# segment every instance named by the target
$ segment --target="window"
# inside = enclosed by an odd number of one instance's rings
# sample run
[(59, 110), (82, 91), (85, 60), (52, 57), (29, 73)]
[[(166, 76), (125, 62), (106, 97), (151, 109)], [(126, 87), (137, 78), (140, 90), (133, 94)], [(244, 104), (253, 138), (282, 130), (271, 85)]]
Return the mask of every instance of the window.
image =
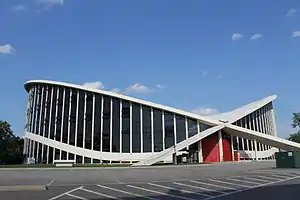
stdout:
[(120, 152), (120, 100), (115, 98), (112, 98), (113, 103), (113, 107), (112, 126), (112, 152)]
[(42, 163), (46, 164), (47, 162), (47, 156), (48, 146), (47, 145), (43, 145), (43, 158)]
[(43, 87), (42, 92), (41, 111), (40, 109), (41, 115), (40, 121), (41, 119), (40, 124), (40, 135), (43, 136), (44, 136), (44, 125), (45, 119), (44, 121), (45, 115), (45, 108), (46, 94), (47, 90), (46, 92), (46, 87)]
[(140, 119), (140, 105), (138, 104), (132, 103), (132, 152), (135, 153), (141, 152), (141, 139), (140, 128), (141, 124)]
[(49, 145), (49, 150), (48, 163), (51, 164), (53, 163), (53, 147), (50, 147)]
[(243, 147), (243, 143), (242, 145), (243, 138), (238, 137), (239, 146), (239, 150), (244, 150)]
[(243, 139), (244, 141), (244, 150), (248, 150), (248, 140), (247, 139)]
[(232, 137), (233, 144), (233, 148), (234, 150), (238, 150), (237, 141), (237, 137), (236, 136), (232, 136), (233, 138)]
[(200, 128), (200, 132), (202, 132), (210, 128), (211, 128), (211, 126), (206, 124), (201, 123), (199, 124)]
[(76, 155), (76, 163), (78, 164), (82, 164), (83, 158), (82, 156), (78, 155)]
[(186, 135), (185, 122), (185, 117), (177, 115), (175, 115), (176, 117), (176, 135), (177, 143), (178, 143), (186, 139)]
[(192, 119), (188, 118), (187, 120), (188, 124), (188, 137), (191, 137), (197, 134), (198, 133), (197, 126), (197, 120)]
[(42, 87), (40, 86), (38, 86), (38, 94), (36, 104), (36, 108), (35, 106), (36, 112), (36, 123), (35, 132), (38, 136), (40, 132), (40, 119), (41, 107), (42, 91)]
[(85, 97), (85, 92), (83, 91), (79, 91), (79, 99), (78, 112), (78, 116), (77, 133), (77, 147), (83, 147), (83, 129), (84, 117), (84, 113)]
[(45, 119), (44, 123), (45, 125), (45, 131), (44, 135), (47, 139), (49, 134), (50, 120), (50, 115), (51, 111), (50, 108), (52, 96), (52, 88), (53, 87), (49, 86), (46, 88), (48, 95), (47, 101), (44, 104), (46, 108)]
[(154, 134), (154, 151), (157, 152), (162, 151), (163, 149), (162, 127), (162, 112), (161, 110), (153, 109), (153, 116)]
[(75, 90), (72, 90), (71, 97), (71, 113), (69, 118), (70, 122), (70, 133), (69, 144), (74, 146), (75, 144), (75, 137), (76, 125), (77, 105), (77, 92), (79, 91)]
[(102, 151), (107, 152), (111, 151), (110, 150), (110, 104), (111, 106), (110, 101), (111, 99), (109, 97), (105, 96), (103, 96), (103, 127), (102, 140), (103, 144), (102, 149), (103, 147)]
[(69, 88), (65, 88), (65, 98), (64, 100), (65, 102), (63, 114), (63, 126), (62, 131), (63, 129), (62, 141), (63, 143), (67, 143), (68, 141), (68, 133), (69, 119), (68, 121), (69, 117), (70, 101), (70, 90)]
[(174, 117), (173, 113), (168, 112), (164, 112), (164, 116), (165, 130), (165, 147), (166, 149), (174, 145)]
[(59, 91), (58, 94), (57, 106), (58, 106), (57, 110), (56, 125), (56, 136), (55, 134), (56, 141), (60, 141), (61, 136), (61, 132), (62, 116), (63, 100), (64, 90), (61, 86), (58, 91)]
[(38, 155), (37, 163), (41, 163), (43, 161), (41, 160), (42, 154), (42, 144), (40, 143), (38, 143), (38, 153), (37, 151)]
[(129, 153), (130, 151), (130, 103), (127, 101), (122, 101), (122, 152), (125, 153)]
[(85, 148), (87, 149), (91, 149), (92, 132), (93, 108), (93, 94), (91, 93), (85, 93), (87, 94), (86, 99), (86, 105), (85, 122)]
[(55, 87), (53, 87), (53, 93), (52, 102), (51, 106), (52, 106), (51, 112), (50, 127), (50, 139), (53, 139), (54, 141), (55, 129), (55, 125), (56, 109), (57, 93), (57, 88)]
[(143, 152), (151, 152), (152, 150), (152, 144), (151, 127), (151, 108), (146, 106), (142, 106), (142, 110), (143, 124)]
[(36, 112), (37, 98), (38, 94), (37, 87), (34, 87), (34, 93), (33, 104), (32, 108), (33, 106), (33, 110), (32, 115), (33, 115), (32, 119), (33, 117), (32, 121), (31, 132), (34, 133), (35, 133), (35, 129), (36, 125), (35, 121), (36, 119)]
[(95, 102), (94, 125), (94, 150), (100, 151), (101, 139), (101, 116), (102, 98), (99, 94), (95, 94)]

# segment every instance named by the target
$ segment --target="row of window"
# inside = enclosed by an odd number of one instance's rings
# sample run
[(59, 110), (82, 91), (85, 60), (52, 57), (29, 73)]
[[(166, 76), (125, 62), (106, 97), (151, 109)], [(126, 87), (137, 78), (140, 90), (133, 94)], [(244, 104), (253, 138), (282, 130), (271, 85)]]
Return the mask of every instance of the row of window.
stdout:
[[(233, 123), (235, 125), (252, 130), (262, 133), (272, 135), (274, 135), (273, 120), (271, 111), (272, 109), (272, 104), (270, 103), (265, 106), (248, 115), (237, 121)], [(240, 137), (235, 137), (234, 135), (233, 140), (233, 146), (234, 150), (247, 150), (254, 151), (255, 149), (255, 145), (254, 141), (247, 140)], [(267, 150), (271, 148), (270, 146), (259, 143), (256, 143), (257, 147), (257, 151), (263, 151)]]
[[(29, 101), (27, 115), (27, 131), (58, 141), (75, 146), (99, 151), (110, 152), (122, 152), (126, 153), (133, 152), (158, 152), (174, 145), (175, 141), (178, 143), (198, 133), (197, 121), (196, 120), (139, 104), (103, 95), (70, 88), (47, 85), (36, 85), (29, 90)], [(199, 124), (199, 132), (211, 127), (204, 124)]]

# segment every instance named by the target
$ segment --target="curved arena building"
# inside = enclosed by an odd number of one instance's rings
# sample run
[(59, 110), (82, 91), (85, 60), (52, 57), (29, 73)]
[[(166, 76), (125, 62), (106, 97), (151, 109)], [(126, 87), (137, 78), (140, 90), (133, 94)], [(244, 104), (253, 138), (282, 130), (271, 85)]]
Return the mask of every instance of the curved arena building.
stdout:
[(289, 150), (300, 150), (300, 145), (277, 137), (273, 105), (276, 96), (271, 96), (249, 104), (229, 112), (211, 116), (200, 116), (196, 114), (172, 108), (108, 91), (86, 88), (82, 86), (66, 83), (42, 80), (33, 80), (26, 83), (25, 88), (29, 95), (26, 125), (24, 152), (28, 158), (35, 158), (37, 163), (52, 163), (58, 160), (72, 160), (78, 163), (134, 163), (134, 165), (149, 165), (160, 162), (191, 163), (273, 159), (274, 155), (278, 148)]

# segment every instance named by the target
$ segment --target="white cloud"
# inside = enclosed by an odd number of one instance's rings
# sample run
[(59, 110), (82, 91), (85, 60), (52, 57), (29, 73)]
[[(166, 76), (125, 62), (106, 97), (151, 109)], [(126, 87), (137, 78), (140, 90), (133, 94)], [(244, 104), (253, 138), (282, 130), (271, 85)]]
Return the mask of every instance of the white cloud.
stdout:
[(204, 107), (198, 107), (194, 109), (193, 108), (192, 112), (203, 116), (207, 116), (217, 114), (220, 112), (218, 110), (214, 108)]
[(261, 34), (254, 34), (251, 36), (251, 40), (255, 40), (263, 37), (263, 35)]
[(290, 8), (286, 14), (287, 17), (291, 17), (297, 13), (298, 11), (298, 9), (296, 8), (291, 8), (291, 10)]
[(243, 34), (239, 33), (233, 33), (232, 36), (232, 40), (235, 40), (233, 41), (241, 39), (244, 37)]
[(292, 37), (300, 37), (300, 31), (295, 31), (294, 33), (293, 31)]
[(114, 88), (109, 91), (116, 93), (121, 93), (121, 90), (118, 88)]
[(37, 0), (37, 3), (40, 4), (47, 6), (45, 7), (50, 7), (62, 5), (64, 4), (64, 0)]
[(14, 11), (26, 11), (27, 10), (27, 6), (22, 4), (19, 4), (12, 7), (13, 12)]
[(87, 82), (83, 84), (83, 86), (88, 88), (95, 89), (104, 89), (104, 88), (103, 84), (99, 81), (95, 81), (97, 82)]
[(158, 84), (157, 83), (156, 88), (160, 89), (164, 89), (165, 87), (165, 86), (161, 84)]
[(150, 93), (151, 91), (148, 87), (139, 83), (136, 83), (131, 85), (127, 88), (126, 89), (126, 93)]
[(208, 75), (208, 71), (203, 71), (202, 74), (203, 77)]
[(0, 45), (0, 53), (4, 54), (8, 54), (15, 55), (16, 54), (16, 50), (9, 44), (4, 44), (6, 45)]

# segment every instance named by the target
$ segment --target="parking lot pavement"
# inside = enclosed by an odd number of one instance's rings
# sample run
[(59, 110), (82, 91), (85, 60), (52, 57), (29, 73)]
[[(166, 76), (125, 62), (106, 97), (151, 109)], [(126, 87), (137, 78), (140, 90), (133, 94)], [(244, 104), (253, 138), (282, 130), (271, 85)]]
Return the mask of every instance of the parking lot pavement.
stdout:
[[(77, 199), (81, 200), (110, 199), (148, 199), (152, 200), (163, 199), (167, 199), (200, 200), (205, 200), (214, 199), (218, 200), (233, 199), (250, 198), (249, 195), (257, 195), (262, 192), (261, 188), (275, 188), (277, 193), (279, 187), (288, 187), (286, 183), (297, 184), (299, 190), (300, 170), (283, 171), (281, 170), (276, 170), (268, 172), (260, 170), (256, 170), (246, 175), (198, 179), (194, 180), (166, 181), (141, 182), (113, 184), (80, 185), (63, 191), (48, 198), (48, 200), (56, 200)], [(48, 191), (54, 190), (58, 187), (50, 187)], [(244, 198), (246, 194), (247, 192), (247, 198)], [(300, 198), (296, 196), (295, 200)], [(258, 195), (256, 198), (260, 198)]]

